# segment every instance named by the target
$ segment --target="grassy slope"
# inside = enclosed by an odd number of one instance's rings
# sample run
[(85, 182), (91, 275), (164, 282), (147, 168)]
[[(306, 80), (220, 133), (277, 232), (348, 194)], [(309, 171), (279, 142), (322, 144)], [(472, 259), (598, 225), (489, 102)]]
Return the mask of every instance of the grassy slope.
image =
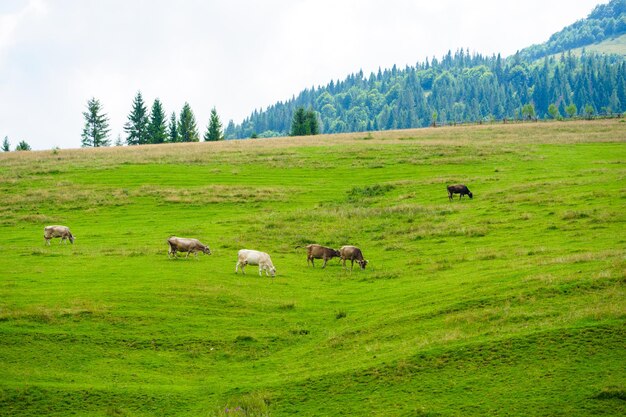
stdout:
[[(599, 43), (595, 44), (588, 45), (584, 47), (572, 49), (572, 53), (580, 56), (583, 50), (600, 54), (614, 54), (619, 55), (626, 56), (626, 34), (616, 37), (607, 39)], [(562, 54), (558, 53), (554, 55), (558, 57)]]
[[(623, 415), (626, 411), (625, 292), (626, 130), (620, 121), (579, 122), (431, 129), (342, 136), (91, 150), (0, 154), (0, 269), (0, 415), (243, 415), (243, 411), (225, 413), (224, 407), (241, 407), (252, 415)], [(345, 272), (332, 260), (326, 270), (307, 268), (302, 245), (312, 241), (336, 247), (347, 243), (359, 245), (371, 262), (366, 271)], [(245, 247), (269, 251), (279, 272), (276, 279), (259, 278), (252, 266), (246, 276), (234, 274), (236, 250)], [(165, 239), (172, 234), (197, 237), (211, 246), (214, 255), (193, 260), (167, 260)], [(43, 246), (42, 226), (55, 223), (71, 225), (77, 244)], [(466, 182), (476, 197), (448, 203), (445, 183)], [(377, 184), (394, 186), (381, 196), (364, 188)]]

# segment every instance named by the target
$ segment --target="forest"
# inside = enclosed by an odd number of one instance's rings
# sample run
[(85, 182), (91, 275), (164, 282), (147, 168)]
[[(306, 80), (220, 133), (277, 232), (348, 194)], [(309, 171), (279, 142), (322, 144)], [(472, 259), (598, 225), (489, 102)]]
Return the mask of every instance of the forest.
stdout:
[(512, 119), (537, 119), (616, 114), (626, 112), (626, 61), (623, 56), (589, 53), (573, 54), (570, 49), (626, 33), (626, 0), (614, 0), (607, 4), (597, 6), (589, 16), (555, 34), (544, 44), (531, 46), (507, 58), (498, 55), (486, 56), (464, 49), (403, 68), (394, 67), (366, 75), (361, 71), (351, 74), (343, 80), (331, 81), (326, 86), (310, 87), (287, 101), (274, 104), (263, 110), (256, 110), (238, 126), (231, 120), (224, 133), (225, 139), (289, 135), (293, 116), (298, 108), (314, 110), (318, 116), (321, 133), (334, 133), (413, 128), (432, 125)]

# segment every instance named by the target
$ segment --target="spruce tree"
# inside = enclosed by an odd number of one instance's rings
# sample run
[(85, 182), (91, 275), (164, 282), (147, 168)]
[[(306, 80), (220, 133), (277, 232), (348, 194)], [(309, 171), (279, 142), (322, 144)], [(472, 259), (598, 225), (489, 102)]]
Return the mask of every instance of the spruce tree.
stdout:
[(293, 115), (290, 133), (290, 136), (301, 136), (306, 134), (305, 130), (306, 116), (305, 109), (302, 107), (298, 107)]
[(110, 132), (108, 118), (106, 114), (101, 114), (101, 105), (98, 99), (92, 98), (87, 102), (87, 112), (83, 112), (83, 116), (85, 117), (85, 125), (83, 129), (81, 147), (94, 147), (109, 146), (110, 142), (108, 138), (109, 130)]
[(236, 138), (236, 127), (233, 120), (231, 119), (228, 124), (226, 129), (224, 135), (226, 139), (232, 139)]
[(291, 136), (296, 136), (315, 135), (320, 133), (319, 124), (316, 112), (311, 109), (307, 111), (303, 107), (299, 107), (294, 114), (292, 121), (290, 133)]
[(5, 152), (9, 152), (10, 150), (10, 144), (7, 136), (5, 136), (2, 146), (2, 150)]
[(215, 108), (211, 110), (210, 120), (209, 124), (205, 133), (204, 138), (205, 141), (218, 141), (224, 139), (222, 132), (222, 125), (219, 118)]
[(158, 144), (166, 142), (168, 138), (166, 123), (166, 116), (160, 101), (157, 97), (154, 102), (151, 110), (149, 122), (147, 128), (149, 140), (149, 143), (154, 144)]
[(307, 111), (306, 114), (306, 118), (307, 130), (309, 135), (316, 135), (320, 133), (318, 118), (316, 112), (311, 109), (311, 110)]
[(126, 141), (128, 145), (137, 145), (149, 143), (147, 110), (145, 106), (140, 90), (134, 100), (132, 109), (128, 117), (128, 122), (124, 125), (124, 129), (128, 135)]
[(169, 142), (171, 143), (175, 143), (180, 141), (180, 134), (179, 136), (177, 121), (175, 112), (172, 112), (169, 125)]
[(189, 104), (186, 101), (180, 113), (180, 119), (178, 123), (178, 129), (181, 142), (199, 142), (199, 136), (196, 125), (195, 117), (191, 108)]

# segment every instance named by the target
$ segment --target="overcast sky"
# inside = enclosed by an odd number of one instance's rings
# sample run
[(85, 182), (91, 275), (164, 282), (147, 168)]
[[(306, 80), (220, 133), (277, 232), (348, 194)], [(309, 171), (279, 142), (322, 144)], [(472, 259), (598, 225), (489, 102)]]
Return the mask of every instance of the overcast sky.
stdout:
[(149, 111), (155, 97), (160, 99), (169, 117), (173, 110), (178, 114), (186, 100), (192, 106), (201, 136), (206, 129), (211, 108), (215, 107), (224, 125), (231, 119), (239, 123), (255, 109), (264, 108), (314, 85), (323, 85), (363, 69), (365, 74), (397, 65), (402, 68), (461, 48), (487, 55), (499, 53), (506, 57), (529, 45), (546, 41), (551, 34), (588, 15), (595, 6), (609, 0), (472, 0), (279, 0), (257, 1), (230, 0), (0, 0), (0, 141), (7, 135), (13, 149), (20, 140), (26, 140), (34, 149), (79, 148), (87, 101), (92, 97), (99, 99), (110, 120), (112, 141), (120, 134), (125, 139), (123, 128), (137, 91), (141, 91)]

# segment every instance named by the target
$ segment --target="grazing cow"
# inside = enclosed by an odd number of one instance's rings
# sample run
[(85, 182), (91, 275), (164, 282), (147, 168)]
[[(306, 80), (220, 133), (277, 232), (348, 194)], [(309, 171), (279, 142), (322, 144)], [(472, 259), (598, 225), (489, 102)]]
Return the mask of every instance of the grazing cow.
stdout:
[(194, 254), (197, 259), (197, 253), (201, 252), (207, 255), (212, 255), (209, 247), (201, 243), (199, 240), (191, 238), (182, 238), (170, 236), (167, 241), (169, 245), (168, 256), (170, 259), (172, 256), (176, 257), (176, 252), (187, 252), (186, 259), (190, 253), (194, 253)]
[[(335, 257), (340, 257), (339, 251), (331, 248), (322, 246), (317, 244), (310, 244), (306, 246), (307, 252), (307, 265), (311, 264), (314, 268), (314, 259), (323, 259), (323, 264), (322, 268), (325, 268), (327, 261)], [(295, 247), (298, 248), (299, 246)]]
[(362, 252), (358, 247), (347, 245), (349, 246), (342, 246), (339, 251), (341, 259), (343, 263), (343, 267), (345, 267), (346, 260), (351, 260), (351, 271), (355, 261), (360, 265), (361, 269), (365, 269), (366, 265), (367, 265), (368, 261), (364, 259)]
[(69, 240), (73, 245), (75, 238), (70, 231), (68, 227), (59, 225), (55, 225), (51, 226), (46, 226), (44, 229), (44, 238), (47, 245), (50, 245), (50, 239), (60, 237), (61, 239), (59, 243), (63, 242), (65, 240)]
[(459, 199), (461, 199), (464, 195), (468, 195), (471, 199), (473, 198), (473, 194), (471, 192), (467, 187), (467, 186), (460, 184), (456, 184), (458, 185), (448, 185), (447, 188), (449, 199), (450, 200), (454, 199), (453, 198), (453, 194), (459, 194)]
[(276, 270), (272, 262), (270, 257), (267, 253), (254, 250), (242, 249), (238, 251), (238, 260), (236, 264), (235, 273), (237, 273), (240, 266), (241, 270), (244, 275), (245, 275), (244, 269), (246, 265), (259, 265), (259, 276), (262, 276), (262, 271), (265, 270), (267, 276), (271, 275), (273, 277), (275, 276)]

